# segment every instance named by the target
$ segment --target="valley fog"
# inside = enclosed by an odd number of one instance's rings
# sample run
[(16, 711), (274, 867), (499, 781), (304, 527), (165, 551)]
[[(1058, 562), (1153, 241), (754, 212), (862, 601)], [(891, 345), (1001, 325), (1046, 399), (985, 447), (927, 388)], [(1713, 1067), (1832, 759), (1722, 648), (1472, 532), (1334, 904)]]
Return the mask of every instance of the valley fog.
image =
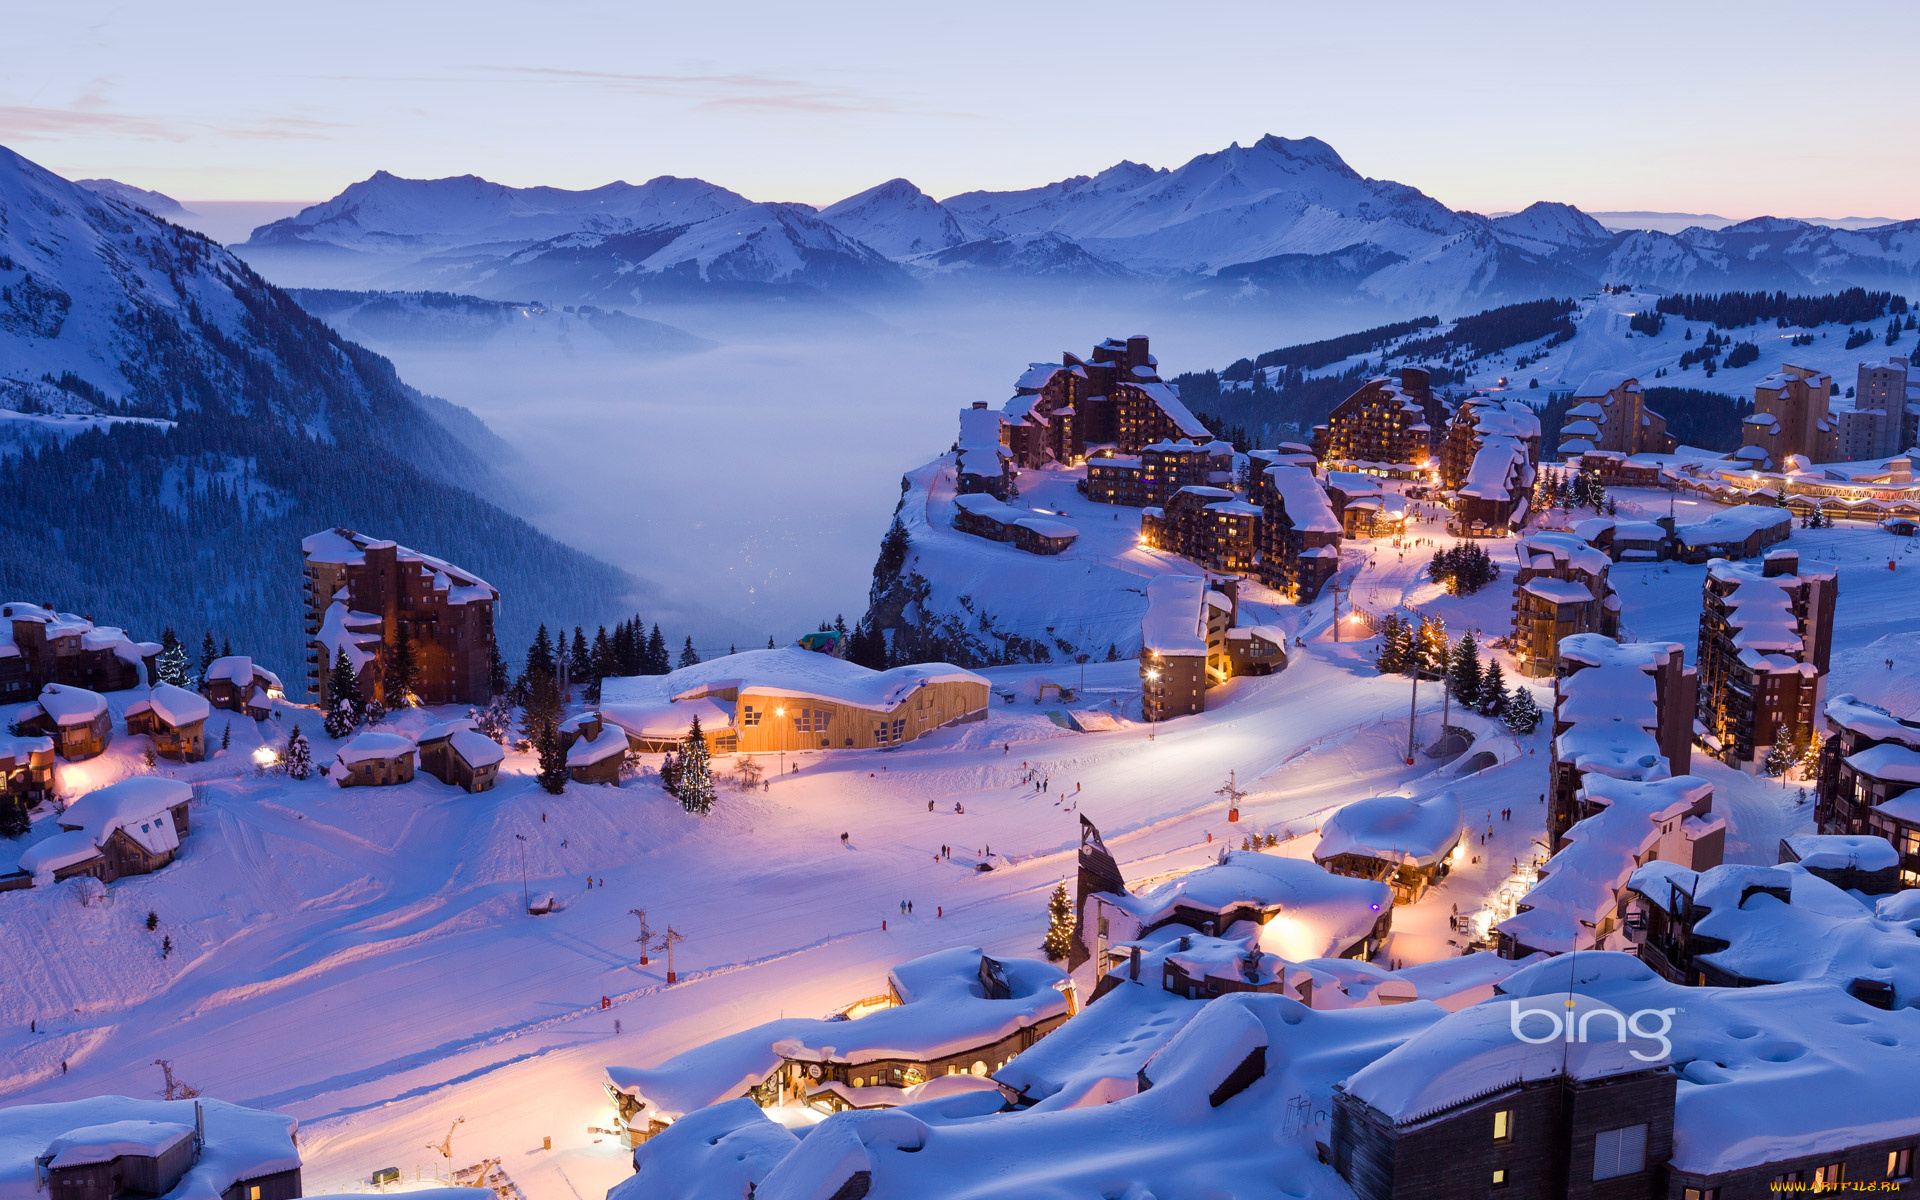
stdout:
[[(872, 319), (799, 313), (789, 321), (661, 317), (715, 343), (694, 353), (665, 357), (623, 353), (586, 327), (508, 331), (481, 342), (383, 338), (349, 326), (342, 331), (390, 357), (407, 382), (472, 410), (518, 452), (502, 469), (519, 489), (507, 505), (560, 539), (625, 569), (641, 581), (634, 607), (675, 639), (690, 633), (702, 653), (787, 639), (839, 613), (853, 623), (865, 609), (872, 564), (898, 498), (901, 475), (952, 446), (958, 409), (978, 400), (1001, 406), (1027, 363), (1087, 352), (1103, 337), (1148, 332), (1164, 376), (1224, 366), (1241, 355), (1360, 327), (1353, 313), (1153, 316), (1136, 307), (1036, 304), (900, 309)], [(573, 624), (573, 613), (541, 618)]]

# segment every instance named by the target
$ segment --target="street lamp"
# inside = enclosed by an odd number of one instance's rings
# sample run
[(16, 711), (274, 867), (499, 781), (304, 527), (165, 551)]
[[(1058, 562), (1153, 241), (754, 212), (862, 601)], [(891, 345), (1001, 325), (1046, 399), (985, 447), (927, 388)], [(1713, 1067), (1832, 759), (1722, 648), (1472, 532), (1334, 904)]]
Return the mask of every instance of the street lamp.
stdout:
[[(1157, 703), (1151, 706), (1146, 705), (1147, 694), (1143, 689), (1143, 707), (1147, 707), (1147, 714), (1149, 722), (1149, 741), (1154, 740)], [(1161, 676), (1158, 669), (1149, 669), (1146, 673), (1147, 680), (1152, 684), (1157, 684)]]

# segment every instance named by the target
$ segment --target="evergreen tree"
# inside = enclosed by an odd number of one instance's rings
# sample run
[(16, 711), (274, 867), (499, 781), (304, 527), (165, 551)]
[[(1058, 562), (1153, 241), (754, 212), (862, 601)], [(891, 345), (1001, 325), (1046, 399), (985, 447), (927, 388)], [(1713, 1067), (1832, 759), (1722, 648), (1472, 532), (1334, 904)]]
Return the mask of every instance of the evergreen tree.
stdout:
[(527, 653), (524, 670), (524, 674), (530, 679), (537, 674), (553, 679), (557, 677), (558, 669), (554, 647), (547, 627), (544, 623), (538, 626), (536, 636)]
[(601, 700), (601, 683), (604, 678), (618, 674), (612, 640), (604, 626), (599, 626), (590, 650), (587, 695), (588, 703), (598, 705)]
[(1444, 620), (1437, 616), (1424, 615), (1420, 618), (1413, 645), (1414, 664), (1424, 677), (1439, 678), (1446, 674), (1450, 665), (1450, 650)]
[(1792, 743), (1787, 727), (1784, 723), (1776, 728), (1775, 738), (1762, 765), (1763, 772), (1770, 778), (1778, 778), (1792, 769), (1798, 756)]
[(283, 764), (289, 777), (295, 780), (306, 780), (312, 773), (312, 761), (310, 744), (296, 723), (282, 753)]
[(417, 689), (419, 673), (416, 654), (412, 641), (403, 629), (396, 629), (396, 636), (387, 642), (382, 684), (385, 707), (392, 709), (410, 708), (418, 704)]
[(1406, 650), (1402, 620), (1397, 613), (1388, 613), (1381, 623), (1376, 650), (1375, 665), (1382, 674), (1400, 674), (1406, 669)]
[(486, 707), (470, 714), (474, 717), (477, 731), (497, 743), (506, 745), (512, 734), (511, 703), (506, 692), (502, 691), (494, 694)]
[(776, 648), (774, 636), (770, 634), (768, 637), (767, 649), (774, 649)]
[(347, 737), (360, 723), (365, 713), (365, 703), (360, 690), (358, 679), (343, 647), (337, 651), (334, 664), (328, 680), (327, 692), (329, 701), (323, 724), (328, 737), (337, 740)]
[(563, 714), (564, 702), (555, 676), (547, 671), (528, 674), (528, 693), (522, 716), (522, 736), (531, 744), (538, 758), (538, 782), (543, 789), (552, 794), (564, 792), (568, 776), (559, 728)]
[(11, 839), (23, 836), (31, 830), (31, 819), (27, 810), (25, 796), (9, 793), (0, 793), (0, 836)]
[(686, 812), (705, 815), (711, 812), (714, 801), (714, 791), (707, 745), (696, 715), (682, 739), (678, 763), (677, 794)]
[(1516, 684), (1508, 694), (1504, 721), (1511, 732), (1518, 736), (1528, 736), (1538, 727), (1543, 715), (1529, 689), (1521, 684)]
[(636, 675), (640, 673), (638, 660), (635, 651), (631, 622), (623, 621), (616, 625), (611, 637), (612, 665), (609, 674), (618, 675)]
[(1490, 657), (1485, 666), (1481, 680), (1478, 709), (1481, 715), (1497, 719), (1504, 716), (1508, 698), (1503, 669), (1497, 657)]
[(207, 631), (204, 635), (199, 668), (198, 678), (204, 680), (205, 675), (212, 663), (219, 655), (211, 632)]
[(653, 675), (663, 675), (669, 673), (671, 665), (665, 640), (661, 633), (659, 625), (655, 623), (647, 640), (645, 654), (645, 665), (643, 673)]
[(678, 665), (683, 668), (699, 664), (701, 660), (693, 645), (690, 635), (685, 640), (683, 647), (680, 653)]
[(233, 651), (230, 640), (223, 638), (220, 653), (220, 657), (232, 657)]
[(1049, 961), (1058, 962), (1067, 958), (1071, 950), (1075, 921), (1071, 898), (1064, 883), (1057, 885), (1050, 897), (1048, 904), (1049, 925), (1040, 947)]
[(1454, 650), (1448, 676), (1448, 683), (1455, 702), (1466, 708), (1473, 708), (1480, 702), (1482, 675), (1476, 644), (1471, 634), (1463, 634)]
[(681, 777), (679, 758), (670, 750), (664, 754), (659, 771), (659, 775), (663, 789), (669, 794), (678, 797)]
[(158, 680), (182, 688), (190, 686), (190, 665), (184, 646), (171, 626), (163, 630), (161, 641), (162, 649), (157, 661), (156, 670)]
[(589, 683), (593, 678), (592, 661), (588, 643), (581, 626), (575, 625), (569, 656), (569, 679), (577, 684)]
[(224, 724), (220, 744), (220, 749), (224, 751), (230, 748), (231, 732), (231, 721), (230, 719)]
[(490, 639), (489, 648), (489, 691), (491, 696), (503, 696), (509, 691), (511, 684), (508, 666), (499, 649), (497, 637)]
[(1818, 771), (1820, 758), (1825, 745), (1825, 738), (1816, 728), (1812, 733), (1810, 739), (1797, 764), (1803, 778), (1813, 777)]

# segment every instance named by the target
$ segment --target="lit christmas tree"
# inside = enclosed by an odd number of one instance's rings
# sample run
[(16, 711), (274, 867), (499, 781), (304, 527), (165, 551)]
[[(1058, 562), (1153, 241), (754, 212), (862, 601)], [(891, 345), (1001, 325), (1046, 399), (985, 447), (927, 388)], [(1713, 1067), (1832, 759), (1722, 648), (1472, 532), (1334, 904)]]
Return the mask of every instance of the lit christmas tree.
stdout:
[(1064, 883), (1056, 886), (1048, 902), (1049, 927), (1040, 946), (1048, 961), (1061, 961), (1067, 958), (1070, 952), (1075, 924), (1072, 902)]
[(681, 751), (678, 760), (677, 794), (685, 811), (704, 815), (711, 812), (715, 797), (708, 748), (696, 715), (681, 742)]

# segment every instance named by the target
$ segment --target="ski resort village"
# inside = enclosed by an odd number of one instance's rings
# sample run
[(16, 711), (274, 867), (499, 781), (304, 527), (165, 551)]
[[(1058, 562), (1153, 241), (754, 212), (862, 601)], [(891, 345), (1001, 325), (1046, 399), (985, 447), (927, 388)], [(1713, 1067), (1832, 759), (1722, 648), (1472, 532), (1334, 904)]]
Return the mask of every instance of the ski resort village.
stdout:
[[(1348, 390), (1323, 419), (1264, 446), (1238, 443), (1163, 373), (1147, 335), (1007, 370), (1012, 388), (960, 410), (949, 449), (906, 474), (864, 615), (706, 657), (639, 618), (592, 628), (381, 529), (323, 528), (277, 551), (301, 662), (198, 628), (130, 629), (44, 594), (1, 602), (0, 992), (0, 1188), (10, 1200), (271, 1200), (384, 1190), (525, 1200), (857, 1200), (861, 1197), (1565, 1197), (1742, 1200), (1805, 1188), (1906, 1189), (1920, 1137), (1920, 489), (1920, 376), (1903, 356), (1861, 357), (1851, 378), (1780, 355), (1757, 366), (1736, 448), (1690, 447), (1638, 375), (1600, 368), (1536, 391), (1420, 330), (1371, 338), (1318, 368)], [(525, 648), (497, 634), (514, 609), (551, 614)]]

